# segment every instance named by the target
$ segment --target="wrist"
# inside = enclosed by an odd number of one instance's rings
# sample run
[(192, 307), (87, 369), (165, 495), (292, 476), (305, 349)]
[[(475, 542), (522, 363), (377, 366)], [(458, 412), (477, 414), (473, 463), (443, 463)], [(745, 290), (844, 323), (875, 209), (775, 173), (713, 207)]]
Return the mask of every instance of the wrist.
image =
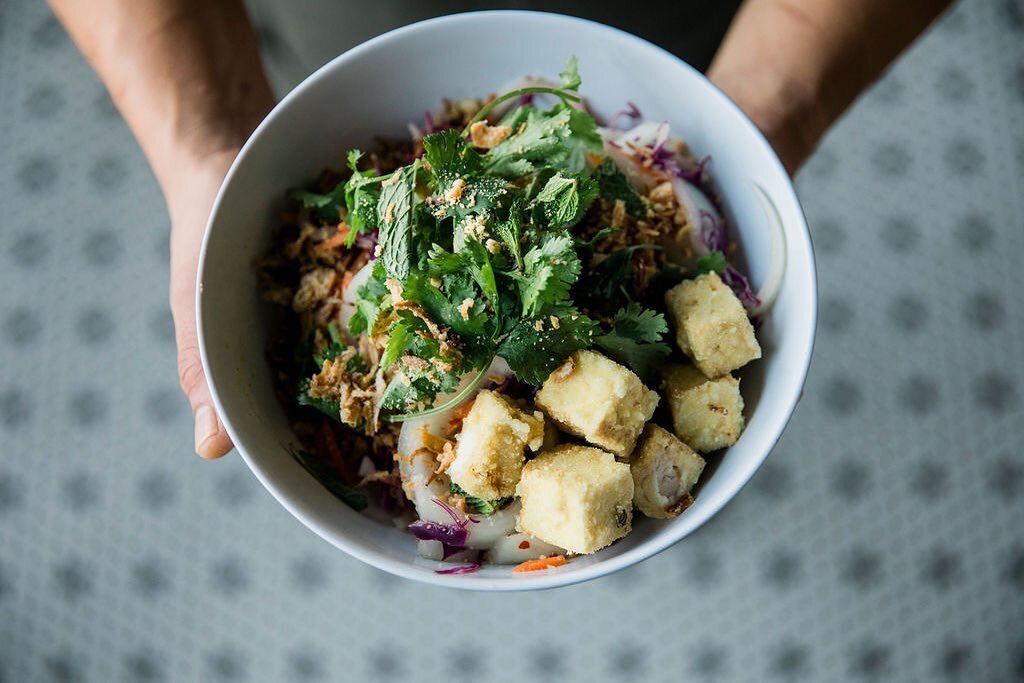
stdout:
[(770, 72), (767, 68), (741, 69), (713, 69), (707, 75), (751, 120), (763, 133), (789, 173), (793, 174), (810, 154), (827, 128), (827, 118), (820, 109), (818, 93), (813, 84)]

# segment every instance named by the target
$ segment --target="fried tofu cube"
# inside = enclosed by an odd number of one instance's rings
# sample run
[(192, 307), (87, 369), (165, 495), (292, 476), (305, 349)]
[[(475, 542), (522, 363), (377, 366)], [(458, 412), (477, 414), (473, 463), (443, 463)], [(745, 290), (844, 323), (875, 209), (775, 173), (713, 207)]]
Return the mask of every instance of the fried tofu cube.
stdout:
[(520, 497), (521, 508), (517, 521), (517, 530), (573, 553), (582, 554), (595, 552), (627, 534), (631, 528), (634, 487), (628, 464), (618, 462), (613, 455), (600, 449), (577, 445), (562, 445), (540, 454), (524, 466), (516, 494)]
[(657, 393), (647, 388), (631, 370), (596, 352), (581, 350), (573, 354), (550, 375), (536, 395), (536, 404), (561, 428), (611, 452), (620, 457), (628, 456), (645, 424), (652, 416), (660, 400)]
[(737, 441), (744, 427), (743, 409), (744, 405), (739, 388), (739, 381), (730, 374), (716, 379), (709, 379), (695, 367), (688, 365), (672, 364), (665, 371), (666, 398), (671, 413), (675, 435), (692, 448), (701, 452), (708, 452), (730, 446)]
[(753, 327), (742, 305), (729, 286), (724, 283), (717, 273), (711, 272), (683, 282), (668, 291), (665, 296), (667, 309), (674, 326), (678, 346), (708, 378), (716, 378), (727, 374), (751, 361), (761, 357), (761, 349), (754, 333)]
[(544, 421), (542, 413), (536, 411), (531, 414), (521, 409), (502, 394), (488, 390), (482, 390), (477, 395), (470, 410), (463, 421), (462, 429), (457, 438), (455, 457), (446, 471), (450, 479), (470, 495), (487, 500), (513, 496), (522, 471), (526, 448), (536, 451), (540, 448), (544, 437)]
[(650, 423), (646, 428), (639, 444), (631, 459), (630, 468), (634, 483), (634, 506), (649, 517), (661, 519), (675, 517), (693, 501), (689, 493), (698, 480), (705, 466), (705, 460), (692, 449), (665, 429)]

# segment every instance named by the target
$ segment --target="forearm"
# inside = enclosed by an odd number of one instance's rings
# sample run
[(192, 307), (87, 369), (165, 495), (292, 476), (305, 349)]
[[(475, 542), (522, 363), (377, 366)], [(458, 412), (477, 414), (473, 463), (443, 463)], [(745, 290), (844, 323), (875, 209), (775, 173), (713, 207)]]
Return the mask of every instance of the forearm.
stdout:
[(735, 100), (767, 135), (792, 173), (828, 128), (869, 84), (950, 4), (950, 0), (746, 0), (709, 69), (708, 76)]
[(256, 40), (241, 0), (50, 0), (52, 7), (109, 90), (114, 101), (142, 147), (165, 193), (173, 189), (184, 168), (210, 155), (234, 153), (274, 101), (260, 62)]

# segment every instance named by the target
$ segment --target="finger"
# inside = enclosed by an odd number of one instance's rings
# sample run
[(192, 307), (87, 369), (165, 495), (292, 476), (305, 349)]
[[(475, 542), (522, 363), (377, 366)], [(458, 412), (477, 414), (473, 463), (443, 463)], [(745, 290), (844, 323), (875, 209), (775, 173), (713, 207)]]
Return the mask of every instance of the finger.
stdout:
[(204, 375), (197, 347), (193, 345), (180, 346), (179, 359), (179, 377), (182, 389), (185, 393), (191, 405), (195, 424), (194, 429), (194, 441), (196, 453), (204, 458), (210, 459), (222, 457), (232, 449), (230, 438), (216, 413), (210, 391)]

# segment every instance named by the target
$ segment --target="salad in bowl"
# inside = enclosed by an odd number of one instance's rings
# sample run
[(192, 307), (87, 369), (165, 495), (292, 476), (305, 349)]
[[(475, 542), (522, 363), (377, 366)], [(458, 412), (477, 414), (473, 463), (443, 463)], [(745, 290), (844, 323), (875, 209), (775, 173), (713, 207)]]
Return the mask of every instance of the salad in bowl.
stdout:
[(421, 556), (444, 563), (438, 573), (473, 573), (484, 563), (512, 565), (517, 573), (551, 569), (605, 548), (629, 534), (638, 515), (664, 520), (684, 514), (698, 493), (707, 460), (737, 442), (746, 424), (738, 370), (762, 357), (756, 331), (774, 298), (777, 277), (755, 294), (744, 272), (741, 246), (731, 238), (722, 203), (713, 188), (709, 158), (699, 158), (661, 121), (647, 121), (631, 103), (603, 122), (588, 112), (575, 59), (570, 59), (558, 83), (527, 77), (499, 95), (443, 102), (402, 140), (380, 138), (367, 153), (349, 150), (344, 168), (327, 170), (307, 186), (294, 190), (258, 270), (261, 292), (279, 311), (267, 353), (278, 397), (299, 444), (292, 454), (320, 483), (351, 507), (404, 528)]

